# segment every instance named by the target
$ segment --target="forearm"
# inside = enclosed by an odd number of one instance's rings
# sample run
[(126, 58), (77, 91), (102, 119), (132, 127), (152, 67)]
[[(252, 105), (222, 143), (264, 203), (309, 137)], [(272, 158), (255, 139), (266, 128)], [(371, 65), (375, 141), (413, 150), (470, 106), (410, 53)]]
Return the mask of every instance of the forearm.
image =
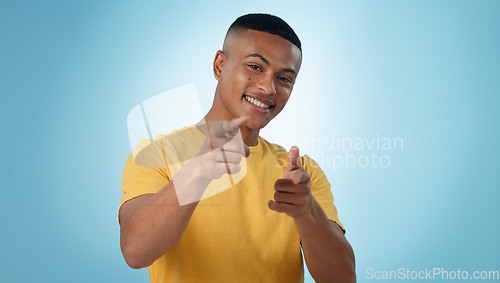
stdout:
[(178, 199), (178, 194), (180, 190), (191, 189), (195, 195), (199, 196), (198, 201), (209, 183), (193, 177), (193, 172), (188, 168), (182, 169), (172, 181), (161, 190), (147, 199), (136, 208), (121, 226), (121, 243), (122, 251), (127, 262), (132, 268), (142, 268), (150, 265), (157, 259), (175, 246), (183, 234), (198, 203), (197, 201), (184, 205), (180, 205)]
[(339, 226), (328, 218), (317, 201), (312, 197), (311, 209), (307, 212), (294, 219), (301, 241), (306, 263), (311, 274), (317, 282), (355, 282), (355, 271), (354, 254), (352, 249)]

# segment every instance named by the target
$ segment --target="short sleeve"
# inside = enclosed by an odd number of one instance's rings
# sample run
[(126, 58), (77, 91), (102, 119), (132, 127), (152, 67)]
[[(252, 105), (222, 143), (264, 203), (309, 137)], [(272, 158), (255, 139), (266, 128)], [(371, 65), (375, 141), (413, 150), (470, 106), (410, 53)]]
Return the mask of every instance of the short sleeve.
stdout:
[(134, 160), (133, 154), (131, 153), (126, 160), (123, 172), (121, 190), (124, 193), (120, 200), (120, 206), (127, 201), (138, 196), (146, 194), (153, 194), (159, 191), (169, 183), (171, 179), (169, 172), (165, 167), (161, 168), (149, 168), (138, 165)]
[(341, 223), (338, 218), (338, 213), (336, 208), (333, 202), (334, 201), (333, 196), (331, 190), (331, 186), (326, 176), (317, 163), (311, 158), (306, 155), (300, 158), (304, 168), (309, 174), (311, 178), (311, 191), (313, 195), (323, 209), (328, 218), (333, 221), (337, 223), (345, 234), (345, 229)]

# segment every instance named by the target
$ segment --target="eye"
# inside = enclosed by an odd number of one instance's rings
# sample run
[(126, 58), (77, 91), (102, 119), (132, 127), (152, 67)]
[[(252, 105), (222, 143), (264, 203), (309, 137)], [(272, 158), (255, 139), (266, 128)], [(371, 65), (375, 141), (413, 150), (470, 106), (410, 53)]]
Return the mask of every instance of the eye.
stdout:
[(287, 83), (290, 83), (291, 85), (292, 81), (290, 79), (284, 76), (278, 76), (278, 79)]
[(261, 69), (258, 65), (250, 64), (248, 66), (253, 69), (259, 71), (261, 71)]

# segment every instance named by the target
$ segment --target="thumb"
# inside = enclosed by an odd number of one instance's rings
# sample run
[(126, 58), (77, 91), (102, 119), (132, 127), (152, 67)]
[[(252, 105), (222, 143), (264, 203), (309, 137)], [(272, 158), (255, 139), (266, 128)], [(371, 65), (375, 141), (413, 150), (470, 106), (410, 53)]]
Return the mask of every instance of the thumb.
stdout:
[(248, 122), (249, 118), (248, 116), (241, 117), (235, 118), (230, 121), (209, 121), (207, 124), (209, 134), (209, 138), (212, 138), (212, 136), (215, 138), (235, 138), (238, 133), (241, 127), (245, 125)]
[(235, 137), (240, 129), (240, 127), (241, 127), (247, 124), (249, 120), (249, 116), (244, 116), (236, 118), (235, 118), (231, 120), (231, 123), (225, 123), (224, 122), (223, 127), (229, 135), (231, 137)]
[(286, 170), (290, 171), (295, 170), (302, 167), (300, 160), (299, 150), (298, 147), (294, 146), (293, 146), (288, 153), (288, 165), (286, 169)]

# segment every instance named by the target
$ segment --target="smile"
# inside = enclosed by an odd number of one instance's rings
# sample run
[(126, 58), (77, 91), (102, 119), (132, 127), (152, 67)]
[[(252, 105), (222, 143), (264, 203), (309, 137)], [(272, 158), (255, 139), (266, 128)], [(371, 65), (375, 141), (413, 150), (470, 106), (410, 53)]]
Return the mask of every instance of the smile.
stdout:
[(270, 106), (255, 99), (251, 97), (244, 95), (244, 98), (249, 102), (261, 108), (266, 109), (270, 108)]

